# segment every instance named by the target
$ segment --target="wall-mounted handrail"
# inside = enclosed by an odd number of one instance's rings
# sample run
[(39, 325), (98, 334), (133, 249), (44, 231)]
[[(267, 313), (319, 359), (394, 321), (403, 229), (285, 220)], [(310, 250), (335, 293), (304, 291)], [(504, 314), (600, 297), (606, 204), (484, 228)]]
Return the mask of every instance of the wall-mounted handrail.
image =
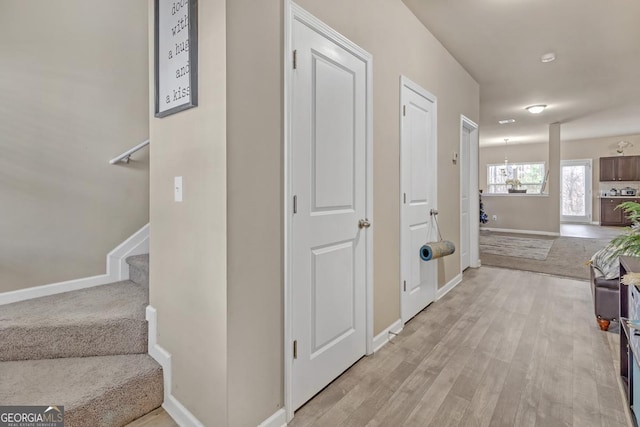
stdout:
[(145, 140), (145, 141), (128, 150), (127, 151), (112, 159), (108, 162), (112, 165), (122, 161), (122, 162), (129, 163), (131, 155), (141, 149), (150, 144), (150, 140)]

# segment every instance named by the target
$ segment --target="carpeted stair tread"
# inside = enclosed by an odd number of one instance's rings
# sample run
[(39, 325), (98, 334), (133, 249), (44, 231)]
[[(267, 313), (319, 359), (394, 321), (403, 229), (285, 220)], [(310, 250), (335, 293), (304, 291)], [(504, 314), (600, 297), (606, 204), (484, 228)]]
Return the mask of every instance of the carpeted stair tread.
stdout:
[(124, 281), (0, 306), (0, 361), (107, 355), (114, 354), (143, 353), (147, 352), (147, 326), (145, 318), (145, 308), (148, 303), (148, 289), (131, 281)]
[(122, 426), (138, 418), (160, 406), (163, 400), (163, 390), (162, 367), (146, 354), (129, 355), (0, 362), (0, 401), (4, 405), (63, 405), (65, 412), (65, 427), (82, 427), (87, 426), (106, 427)]
[(129, 266), (129, 276), (131, 280), (137, 283), (145, 286), (149, 286), (149, 254), (143, 254), (141, 255), (136, 255), (128, 257), (126, 261)]

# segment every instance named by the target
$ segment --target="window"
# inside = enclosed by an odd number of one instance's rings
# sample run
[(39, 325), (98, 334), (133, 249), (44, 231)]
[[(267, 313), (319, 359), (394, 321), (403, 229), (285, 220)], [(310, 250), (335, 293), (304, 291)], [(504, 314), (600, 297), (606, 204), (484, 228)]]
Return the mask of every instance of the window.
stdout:
[(537, 194), (541, 193), (544, 178), (545, 178), (545, 162), (532, 162), (530, 163), (508, 163), (505, 168), (505, 164), (491, 164), (487, 165), (487, 179), (488, 193), (508, 193), (508, 188), (512, 187), (505, 182), (508, 180), (520, 180), (520, 185), (518, 188), (522, 190), (526, 189), (528, 193), (533, 193)]

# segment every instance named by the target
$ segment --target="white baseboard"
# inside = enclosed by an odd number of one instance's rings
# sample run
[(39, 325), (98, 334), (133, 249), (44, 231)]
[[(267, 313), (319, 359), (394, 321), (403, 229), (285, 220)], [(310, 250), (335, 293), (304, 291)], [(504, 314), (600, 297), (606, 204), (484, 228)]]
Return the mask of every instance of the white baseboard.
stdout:
[(513, 233), (526, 234), (536, 235), (555, 236), (560, 236), (560, 232), (550, 232), (531, 230), (510, 229), (494, 228), (484, 227), (480, 227), (481, 232), (482, 231), (505, 232)]
[(436, 301), (440, 300), (443, 297), (449, 292), (462, 282), (462, 277), (463, 279), (462, 273), (461, 273), (457, 275), (450, 281), (444, 286), (436, 291)]
[(403, 324), (401, 318), (396, 321), (373, 338), (373, 349), (374, 353), (378, 351), (394, 337), (390, 332), (394, 334), (399, 334), (403, 328)]
[(149, 251), (149, 224), (147, 224), (109, 253), (106, 258), (106, 274), (99, 275), (62, 282), (27, 288), (8, 292), (0, 293), (0, 305), (8, 304), (35, 298), (67, 292), (101, 285), (128, 279), (129, 275), (128, 265), (125, 263), (128, 256), (146, 253)]
[(260, 424), (258, 427), (285, 427), (287, 424), (286, 417), (286, 413), (285, 409), (281, 408), (271, 416)]
[(172, 376), (171, 359), (171, 354), (169, 353), (157, 343), (157, 312), (155, 308), (150, 305), (146, 306), (146, 319), (149, 327), (148, 336), (148, 353), (153, 358), (162, 366), (163, 370), (164, 392), (164, 401), (162, 406), (178, 425), (182, 427), (204, 427), (204, 425), (183, 405), (171, 394), (171, 380)]

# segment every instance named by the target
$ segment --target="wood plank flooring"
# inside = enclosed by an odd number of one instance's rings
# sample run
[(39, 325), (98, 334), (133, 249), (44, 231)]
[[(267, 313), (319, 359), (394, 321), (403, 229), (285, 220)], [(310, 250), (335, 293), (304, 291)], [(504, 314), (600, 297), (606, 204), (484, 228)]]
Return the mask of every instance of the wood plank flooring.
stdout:
[(401, 334), (374, 355), (362, 359), (299, 410), (290, 427), (325, 426), (453, 426), (622, 427), (632, 425), (623, 404), (616, 363), (618, 334), (600, 332), (594, 319), (590, 290), (587, 282), (520, 271), (483, 267), (465, 273), (463, 282), (447, 295), (408, 322)]
[(178, 425), (168, 414), (162, 407), (160, 407), (148, 414), (126, 425), (125, 427), (178, 427)]

